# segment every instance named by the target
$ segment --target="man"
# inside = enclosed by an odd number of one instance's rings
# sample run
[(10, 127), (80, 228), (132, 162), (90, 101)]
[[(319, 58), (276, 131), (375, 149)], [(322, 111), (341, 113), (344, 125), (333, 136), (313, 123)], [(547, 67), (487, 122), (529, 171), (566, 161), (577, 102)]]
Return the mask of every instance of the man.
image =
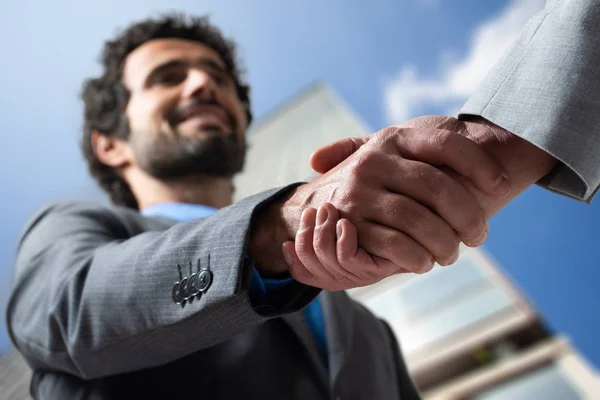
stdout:
[[(590, 154), (598, 154), (598, 141), (593, 129), (598, 117), (593, 108), (597, 105), (597, 92), (590, 90), (583, 92), (587, 97), (578, 97), (578, 90), (585, 89), (590, 82), (584, 77), (594, 76), (594, 69), (587, 63), (581, 63), (577, 55), (581, 53), (579, 49), (585, 45), (593, 44), (596, 36), (591, 34), (599, 28), (597, 7), (592, 2), (552, 2), (543, 13), (533, 19), (518, 42), (516, 47), (505, 57), (498, 68), (487, 79), (487, 85), (472, 98), (477, 104), (477, 99), (483, 99), (481, 110), (471, 110), (473, 114), (480, 114), (497, 123), (497, 126), (478, 117), (464, 121), (440, 117), (431, 117), (409, 121), (404, 128), (381, 132), (368, 140), (340, 141), (322, 149), (311, 160), (316, 171), (325, 173), (316, 183), (324, 187), (332, 177), (351, 169), (353, 183), (374, 179), (364, 165), (402, 172), (401, 163), (396, 163), (395, 168), (390, 168), (390, 154), (385, 152), (391, 142), (411, 160), (419, 159), (436, 165), (447, 165), (471, 179), (469, 181), (447, 169), (444, 176), (452, 175), (469, 189), (481, 204), (486, 215), (490, 215), (504, 205), (512, 197), (543, 176), (546, 176), (545, 180), (555, 189), (586, 201), (590, 201), (598, 186), (599, 177), (587, 163), (595, 161)], [(36, 336), (31, 332), (36, 325), (32, 323), (27, 331), (27, 320), (18, 317), (20, 309), (32, 308), (31, 303), (27, 304), (26, 294), (39, 293), (31, 288), (31, 282), (38, 278), (57, 278), (48, 274), (31, 277), (31, 267), (26, 266), (28, 260), (21, 262), (25, 271), (21, 273), (23, 284), (17, 285), (15, 293), (20, 290), (30, 292), (14, 295), (9, 309), (9, 322), (13, 319), (18, 321), (20, 334), (26, 338), (16, 342), (31, 362), (39, 368), (67, 371), (71, 374), (85, 377), (90, 371), (97, 376), (107, 375), (111, 372), (101, 370), (102, 361), (106, 361), (113, 372), (119, 372), (119, 367), (130, 370), (145, 368), (134, 363), (141, 361), (135, 350), (141, 352), (151, 349), (152, 353), (144, 360), (148, 366), (170, 357), (177, 357), (177, 352), (185, 354), (194, 346), (201, 347), (211, 339), (205, 337), (211, 334), (193, 318), (202, 314), (202, 311), (190, 314), (186, 322), (195, 328), (193, 336), (183, 339), (181, 330), (175, 329), (184, 322), (180, 314), (169, 320), (173, 322), (169, 327), (171, 341), (159, 334), (167, 330), (163, 325), (161, 332), (148, 336), (147, 331), (140, 335), (142, 343), (134, 346), (134, 352), (121, 344), (132, 344), (125, 335), (135, 335), (137, 332), (132, 332), (134, 327), (114, 317), (122, 311), (123, 319), (133, 314), (127, 309), (107, 313), (109, 320), (119, 322), (109, 326), (98, 326), (98, 324), (85, 325), (76, 323), (81, 316), (89, 320), (91, 314), (78, 311), (89, 311), (90, 306), (96, 306), (88, 297), (85, 302), (76, 303), (74, 308), (65, 307), (65, 302), (55, 302), (56, 310), (68, 315), (68, 311), (73, 310), (71, 321), (76, 321), (71, 330), (65, 329), (70, 326), (65, 315), (62, 319), (52, 318), (50, 322), (58, 325), (56, 330), (64, 329), (61, 331), (66, 339), (78, 340), (79, 347), (73, 346), (68, 351), (60, 351), (66, 348), (58, 339), (54, 348), (43, 341), (51, 334), (58, 336), (50, 329)], [(343, 398), (410, 398), (418, 395), (413, 390), (404, 372), (402, 362), (393, 355), (391, 357), (396, 359), (391, 363), (389, 350), (374, 345), (381, 342), (389, 344), (389, 335), (381, 336), (381, 325), (375, 319), (362, 319), (368, 315), (353, 303), (345, 303), (339, 292), (334, 294), (325, 291), (321, 301), (327, 328), (326, 356), (330, 381), (328, 391)], [(311, 195), (299, 196), (300, 199), (310, 199), (305, 204), (303, 229), (296, 230), (297, 221), (283, 225), (292, 229), (283, 229), (284, 233), (274, 231), (272, 242), (279, 243), (295, 237), (298, 240), (284, 243), (291, 261), (290, 270), (296, 281), (283, 282), (286, 286), (284, 292), (291, 293), (297, 282), (305, 282), (316, 287), (328, 287), (340, 281), (350, 288), (358, 282), (368, 282), (368, 276), (350, 276), (354, 262), (345, 266), (344, 259), (332, 260), (327, 250), (331, 250), (332, 225), (330, 221), (318, 226), (313, 222), (318, 218), (312, 207), (321, 205), (327, 216), (333, 215), (332, 220), (337, 219), (337, 207), (348, 222), (356, 228), (361, 247), (374, 260), (381, 255), (379, 258), (391, 262), (390, 259), (400, 263), (398, 254), (382, 254), (377, 252), (382, 250), (368, 241), (369, 237), (382, 233), (382, 228), (373, 230), (368, 235), (360, 235), (365, 223), (359, 214), (357, 218), (356, 202), (352, 200), (353, 195), (356, 198), (360, 188), (350, 186), (340, 176), (337, 181), (342, 183), (341, 190), (329, 192), (329, 196), (319, 196), (319, 193), (312, 192), (310, 184), (292, 188), (293, 194), (283, 198), (282, 203), (294, 205), (294, 201), (298, 201), (296, 194), (305, 192)], [(242, 384), (245, 376), (256, 388), (265, 381), (267, 386), (274, 387), (278, 397), (318, 398), (323, 393), (308, 384), (313, 383), (312, 379), (303, 380), (300, 373), (310, 368), (304, 364), (304, 368), (294, 368), (294, 379), (285, 380), (285, 389), (280, 386), (282, 381), (281, 369), (289, 368), (290, 364), (284, 363), (294, 348), (289, 341), (285, 347), (275, 340), (283, 339), (283, 331), (278, 331), (280, 335), (271, 335), (271, 346), (260, 348), (261, 358), (250, 358), (248, 349), (256, 349), (260, 347), (258, 341), (249, 340), (249, 335), (241, 334), (236, 349), (237, 361), (250, 360), (257, 363), (275, 359), (269, 357), (269, 350), (276, 348), (279, 357), (285, 351), (285, 356), (277, 359), (280, 369), (269, 369), (268, 380), (261, 380), (262, 374), (250, 375), (261, 370), (255, 367), (249, 372), (247, 365), (241, 366), (237, 375), (230, 369), (235, 362), (228, 362), (213, 356), (209, 366), (198, 361), (208, 357), (194, 358), (189, 367), (203, 372), (195, 375), (195, 379), (216, 384), (208, 384), (203, 387), (209, 393), (213, 394), (215, 390), (224, 390), (219, 384), (219, 374), (213, 371), (216, 364), (220, 372), (232, 372), (227, 378), (242, 390), (229, 392), (233, 396), (240, 394), (246, 386)], [(427, 131), (436, 141), (438, 148), (445, 148), (449, 153), (453, 153), (451, 143), (456, 137), (447, 133), (440, 134), (437, 128), (452, 128), (465, 134), (493, 153), (506, 169), (512, 185), (509, 196), (489, 196), (494, 193), (493, 185), (485, 185), (485, 181), (494, 182), (490, 179), (482, 181), (476, 175), (468, 173), (469, 170), (447, 159), (440, 160), (440, 153), (432, 154), (432, 148), (423, 148), (423, 141), (420, 141), (420, 133)], [(167, 371), (178, 371), (168, 377), (174, 381), (185, 374), (178, 367), (183, 365), (181, 360), (160, 368), (156, 375), (151, 375), (150, 370), (130, 374), (121, 379), (117, 377), (94, 381), (84, 381), (62, 374), (60, 380), (55, 372), (50, 378), (53, 382), (62, 382), (63, 386), (69, 385), (64, 382), (73, 382), (71, 390), (94, 390), (94, 393), (109, 393), (111, 386), (114, 392), (115, 382), (135, 382), (136, 377), (144, 376), (138, 379), (148, 379), (149, 376), (159, 376), (164, 381)], [(428, 261), (410, 261), (411, 270), (417, 270), (420, 265), (423, 271), (428, 268), (428, 263), (434, 258), (439, 261), (450, 263), (453, 256), (446, 250), (439, 252), (432, 243), (440, 243), (451, 239), (448, 235), (431, 242), (418, 234), (418, 231), (410, 231), (410, 227), (393, 226), (429, 250), (432, 257)], [(528, 72), (536, 71), (538, 79), (544, 87), (547, 80), (544, 74), (540, 74), (540, 62), (551, 67), (548, 76), (552, 79), (552, 86), (563, 90), (553, 91), (551, 96), (532, 97), (523, 88), (533, 90), (523, 83), (529, 82)], [(313, 378), (319, 375), (322, 365), (319, 362), (319, 345), (309, 339), (318, 337), (301, 333), (307, 329), (297, 324), (295, 332), (300, 332), (297, 338), (307, 343), (308, 354), (312, 361)], [(112, 301), (106, 291), (98, 290), (98, 286), (90, 281), (90, 272), (84, 271), (78, 285), (64, 285), (77, 294), (76, 288), (82, 285), (82, 280), (87, 284), (88, 295), (99, 294), (98, 304)], [(569, 109), (569, 119), (565, 119), (561, 125), (549, 120), (544, 127), (538, 117), (549, 117), (547, 113), (557, 110), (561, 102), (568, 105), (578, 104), (579, 107)], [(155, 321), (164, 320), (165, 316), (159, 312), (149, 314), (139, 301), (136, 303), (128, 292), (126, 299), (138, 307), (140, 323), (150, 327)], [(565, 141), (564, 135), (577, 136), (574, 140), (579, 143), (584, 141), (592, 148), (589, 152), (578, 149), (583, 159), (573, 160), (577, 155), (567, 145), (566, 149), (555, 144)], [(552, 44), (554, 26), (562, 30), (561, 40), (580, 40), (579, 46), (559, 46), (551, 52), (552, 57), (548, 57), (548, 49), (554, 48), (548, 45), (548, 41)], [(292, 314), (260, 325), (262, 335), (276, 332), (275, 321), (286, 321), (288, 326), (294, 326)], [(456, 223), (442, 218), (449, 213), (440, 204), (429, 198), (421, 201), (430, 209), (435, 210), (444, 221), (453, 227)], [(523, 112), (507, 110), (507, 99), (496, 103), (495, 98), (503, 99), (513, 92), (511, 102), (523, 98), (521, 107), (531, 106)], [(209, 321), (218, 323), (222, 332), (231, 333), (227, 312), (218, 314), (220, 318), (209, 318)], [(421, 227), (433, 226), (439, 220), (427, 219), (429, 214), (421, 213), (418, 218), (411, 218), (413, 228), (421, 223)], [(103, 337), (102, 334), (111, 333), (115, 339), (113, 345), (101, 347), (96, 352), (83, 353), (91, 348), (93, 351)], [(127, 259), (147, 263), (152, 274), (154, 257), (145, 254), (129, 255)], [(163, 252), (176, 242), (171, 241), (166, 246), (160, 239), (144, 233), (147, 236), (138, 239), (141, 241), (149, 237), (158, 248), (156, 252)], [(281, 298), (277, 295), (277, 288), (261, 292), (266, 293), (270, 308)], [(435, 190), (438, 195), (451, 202), (454, 192), (447, 186)], [(230, 340), (211, 348), (215, 352), (227, 348), (230, 350), (235, 342)], [(384, 235), (383, 248), (395, 247), (393, 241), (404, 236), (393, 234), (387, 242)], [(574, 74), (561, 73), (551, 68), (558, 65), (566, 65)], [(226, 233), (214, 224), (214, 236), (221, 240)], [(488, 176), (498, 177), (499, 174), (492, 172), (496, 169), (490, 165), (483, 169)], [(129, 241), (125, 240), (102, 251), (102, 256), (110, 252), (110, 248), (121, 250), (120, 245)], [(116, 365), (116, 351), (123, 351), (123, 366)], [(28, 256), (31, 264), (39, 263), (40, 253)], [(532, 40), (531, 33), (541, 32), (545, 34), (540, 41)], [(501, 128), (498, 125), (512, 128), (510, 131), (523, 136), (527, 141), (519, 138)], [(463, 240), (470, 241), (476, 236), (472, 233), (470, 237), (457, 229)], [(592, 123), (590, 133), (581, 130), (582, 124)], [(178, 380), (169, 388), (178, 391), (183, 381)], [(340, 240), (344, 241), (344, 228), (351, 228), (343, 220)], [(261, 252), (252, 251), (252, 238), (248, 254), (260, 257)], [(271, 215), (268, 206), (255, 215)], [(251, 391), (255, 397), (267, 397), (265, 392)], [(242, 252), (240, 246), (229, 246), (228, 251)], [(128, 269), (121, 268), (126, 278), (134, 278)], [(536, 54), (535, 49), (545, 48), (543, 58)], [(410, 193), (413, 199), (423, 193), (416, 190)], [(212, 301), (208, 290), (201, 300)], [(392, 376), (401, 378), (394, 383), (387, 373), (391, 370)], [(287, 213), (281, 211), (284, 207), (276, 208), (275, 216)], [(119, 288), (132, 288), (130, 283), (119, 284)], [(48, 348), (55, 349), (54, 357), (48, 356)], [(406, 194), (406, 186), (393, 189)], [(326, 240), (319, 240), (320, 232), (330, 233), (324, 236)], [(260, 232), (260, 224), (253, 226), (253, 232)], [(116, 289), (109, 294), (123, 298)], [(222, 302), (233, 302), (230, 297), (223, 296)], [(67, 365), (69, 360), (76, 360), (75, 367)], [(139, 226), (141, 223), (130, 222), (126, 226)], [(410, 136), (411, 141), (402, 141), (402, 137)], [(186, 236), (178, 232), (187, 246)], [(33, 239), (26, 237), (23, 246)], [(299, 356), (295, 362), (307, 361)], [(559, 162), (545, 152), (553, 153)], [(475, 182), (482, 192), (471, 185)], [(385, 199), (385, 193), (379, 193), (380, 198)], [(268, 264), (256, 263), (257, 268)], [(305, 260), (292, 259), (295, 255)], [(583, 27), (575, 21), (584, 21)], [(515, 87), (522, 89), (516, 95)], [(38, 392), (43, 383), (37, 383)], [(27, 250), (22, 246), (20, 255)], [(201, 246), (196, 239), (194, 246)], [(48, 320), (48, 313), (41, 315)], [(152, 301), (152, 307), (160, 303)], [(129, 234), (124, 227), (123, 235)], [(471, 243), (475, 245), (479, 241), (476, 239)], [(285, 313), (286, 310), (279, 309), (279, 313)], [(531, 124), (532, 115), (536, 124)], [(164, 239), (170, 232), (161, 235)], [(95, 327), (90, 334), (90, 325)], [(41, 342), (46, 345), (43, 347), (37, 345)], [(335, 208), (326, 203), (329, 200)], [(152, 390), (159, 390), (152, 384)], [(544, 21), (552, 21), (546, 26)], [(438, 146), (447, 142), (448, 146)], [(313, 236), (312, 242), (306, 239)], [(42, 294), (43, 300), (49, 297)], [(310, 303), (308, 311), (315, 302)], [(415, 215), (414, 212), (403, 215)], [(47, 231), (37, 236), (50, 233)], [(150, 282), (147, 278), (142, 283)], [(206, 356), (206, 349), (201, 351)], [(180, 248), (176, 251), (186, 252)], [(398, 204), (393, 201), (387, 204)], [(377, 277), (369, 277), (376, 281)], [(242, 311), (239, 315), (246, 316)], [(421, 149), (415, 153), (415, 148)], [(552, 174), (547, 174), (553, 168)], [(254, 283), (251, 277), (247, 279)], [(303, 294), (298, 294), (298, 300)], [(148, 341), (155, 346), (149, 346)], [(383, 331), (389, 330), (384, 326)], [(46, 387), (53, 385), (46, 383)], [(469, 155), (476, 157), (475, 153)], [(526, 122), (529, 120), (531, 127)]]
[[(118, 207), (107, 208), (79, 202), (61, 202), (44, 207), (30, 222), (19, 245), (14, 286), (7, 310), (9, 330), (13, 341), (34, 371), (31, 389), (35, 398), (182, 398), (186, 397), (280, 399), (360, 398), (409, 399), (417, 397), (389, 326), (349, 299), (342, 291), (320, 293), (320, 288), (335, 290), (366, 285), (398, 272), (427, 272), (436, 261), (447, 266), (457, 258), (459, 242), (479, 246), (487, 236), (484, 211), (465, 187), (433, 164), (452, 168), (492, 197), (506, 196), (511, 186), (497, 161), (469, 139), (445, 129), (386, 129), (376, 134), (371, 142), (314, 181), (264, 192), (231, 206), (232, 176), (242, 168), (245, 152), (244, 135), (251, 118), (248, 89), (240, 77), (233, 46), (205, 19), (173, 16), (134, 24), (104, 48), (102, 77), (89, 80), (84, 87), (85, 120), (82, 146), (91, 172)], [(307, 230), (299, 225), (309, 222), (311, 208), (341, 198), (344, 215), (358, 231), (341, 237), (340, 244), (350, 239), (363, 250), (348, 255), (352, 276), (323, 274), (310, 285), (302, 284), (302, 273), (289, 268), (282, 253), (282, 243)], [(396, 173), (381, 175), (382, 168)]]

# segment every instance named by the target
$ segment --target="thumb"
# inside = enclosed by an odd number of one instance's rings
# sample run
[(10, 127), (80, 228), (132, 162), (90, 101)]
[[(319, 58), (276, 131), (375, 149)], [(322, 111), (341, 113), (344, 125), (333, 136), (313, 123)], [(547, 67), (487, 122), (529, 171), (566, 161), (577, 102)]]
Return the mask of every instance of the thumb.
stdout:
[(323, 174), (327, 172), (339, 164), (355, 152), (370, 139), (370, 136), (362, 136), (364, 137), (350, 138), (345, 138), (324, 146), (318, 149), (311, 155), (310, 160), (311, 167), (315, 172)]

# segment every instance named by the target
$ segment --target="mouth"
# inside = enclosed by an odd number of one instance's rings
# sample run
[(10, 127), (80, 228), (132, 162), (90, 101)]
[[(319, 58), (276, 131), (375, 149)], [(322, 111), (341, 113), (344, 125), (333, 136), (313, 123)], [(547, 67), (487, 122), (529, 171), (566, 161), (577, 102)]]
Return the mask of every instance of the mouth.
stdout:
[(190, 124), (198, 126), (219, 126), (224, 129), (231, 129), (231, 125), (227, 114), (220, 106), (201, 104), (187, 107), (179, 116), (177, 125)]

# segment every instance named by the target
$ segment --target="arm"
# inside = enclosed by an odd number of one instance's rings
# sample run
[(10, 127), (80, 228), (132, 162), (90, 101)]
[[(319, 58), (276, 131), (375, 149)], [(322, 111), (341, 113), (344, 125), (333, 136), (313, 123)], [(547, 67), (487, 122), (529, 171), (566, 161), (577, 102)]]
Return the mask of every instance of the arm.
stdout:
[[(266, 321), (267, 317), (299, 310), (318, 294), (318, 290), (294, 282), (260, 309), (252, 308), (248, 296), (248, 284), (253, 265), (252, 260), (244, 257), (253, 216), (278, 195), (277, 191), (270, 191), (247, 199), (209, 218), (178, 224), (165, 231), (145, 232), (131, 237), (131, 224), (126, 224), (128, 211), (113, 211), (94, 206), (71, 204), (56, 205), (37, 218), (26, 232), (20, 244), (17, 260), (16, 280), (7, 311), (8, 327), (14, 343), (33, 368), (60, 370), (89, 379), (160, 365), (220, 342)], [(177, 264), (181, 265), (184, 276), (189, 276), (189, 262), (195, 271), (198, 263), (207, 268), (209, 255), (212, 284), (202, 296), (182, 306), (175, 304), (172, 297), (172, 287), (180, 278)]]
[[(453, 118), (434, 116), (418, 118), (399, 125), (405, 127), (430, 127), (456, 130), (481, 145), (498, 159), (508, 172), (512, 187), (509, 195), (502, 198), (491, 198), (474, 189), (468, 180), (457, 176), (479, 200), (487, 215), (491, 216), (529, 186), (536, 183), (552, 191), (589, 203), (600, 187), (600, 50), (600, 4), (593, 0), (549, 0), (545, 9), (530, 20), (515, 43), (489, 73), (461, 111), (459, 121)], [(343, 140), (322, 148), (315, 152), (311, 161), (314, 171), (324, 173), (364, 144), (364, 140), (356, 138)]]
[(489, 73), (461, 111), (461, 119), (471, 120), (475, 116), (482, 117), (518, 136), (557, 159), (559, 163), (538, 184), (550, 190), (589, 203), (600, 185), (600, 4), (595, 0), (556, 0), (548, 2), (546, 8), (530, 20), (515, 43)]

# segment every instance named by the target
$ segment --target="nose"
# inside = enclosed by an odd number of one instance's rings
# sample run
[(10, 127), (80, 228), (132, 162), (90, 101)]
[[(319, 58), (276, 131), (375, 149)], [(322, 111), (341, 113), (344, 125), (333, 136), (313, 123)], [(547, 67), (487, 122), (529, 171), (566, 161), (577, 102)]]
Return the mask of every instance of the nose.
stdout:
[(216, 90), (215, 82), (207, 72), (197, 69), (191, 69), (188, 73), (183, 89), (182, 96), (186, 98), (200, 97), (209, 99), (214, 98)]

